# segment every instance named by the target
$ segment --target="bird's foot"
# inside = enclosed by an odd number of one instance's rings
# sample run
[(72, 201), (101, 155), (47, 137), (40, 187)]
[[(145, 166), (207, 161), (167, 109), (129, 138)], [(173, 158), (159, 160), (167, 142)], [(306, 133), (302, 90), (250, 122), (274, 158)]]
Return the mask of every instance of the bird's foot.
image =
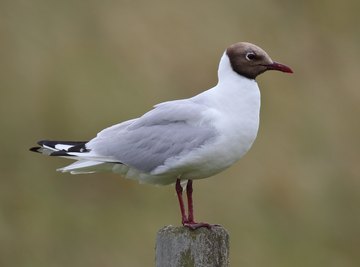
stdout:
[(191, 230), (196, 230), (196, 229), (205, 227), (206, 228), (211, 229), (211, 227), (215, 226), (219, 226), (216, 224), (212, 224), (201, 222), (187, 221), (182, 223), (184, 227), (186, 227), (190, 229)]
[(196, 230), (196, 229), (205, 227), (209, 229), (214, 226), (219, 226), (217, 225), (212, 225), (207, 223), (201, 222), (199, 223), (194, 221), (193, 205), (192, 192), (193, 194), (192, 180), (188, 180), (187, 184), (186, 189), (188, 204), (188, 216), (186, 216), (186, 214), (184, 205), (183, 196), (182, 198), (183, 189), (181, 185), (181, 180), (177, 178), (176, 182), (175, 187), (177, 193), (182, 219), (182, 224), (183, 226), (188, 228), (191, 230)]

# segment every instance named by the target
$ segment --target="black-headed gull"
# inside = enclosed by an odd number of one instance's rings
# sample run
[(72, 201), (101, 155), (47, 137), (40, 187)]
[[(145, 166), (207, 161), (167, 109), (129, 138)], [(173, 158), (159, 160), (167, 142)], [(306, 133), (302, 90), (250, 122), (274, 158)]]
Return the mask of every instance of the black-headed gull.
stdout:
[[(70, 158), (77, 161), (58, 170), (64, 172), (69, 172), (73, 174), (107, 171), (118, 173), (126, 177), (145, 183), (160, 185), (175, 184), (182, 217), (182, 224), (192, 229), (200, 227), (210, 227), (208, 223), (195, 223), (193, 213), (192, 188), (192, 180), (206, 178), (222, 171), (241, 158), (250, 148), (256, 137), (259, 125), (260, 99), (260, 92), (255, 78), (260, 74), (268, 70), (275, 70), (292, 73), (291, 69), (284, 65), (273, 61), (264, 50), (253, 44), (244, 42), (239, 42), (228, 47), (221, 58), (218, 71), (218, 85), (191, 98), (166, 102), (157, 105), (150, 111), (138, 118), (123, 122), (102, 130), (94, 139), (86, 142), (62, 141), (38, 141), (39, 147), (32, 147), (31, 151), (42, 153), (46, 155)], [(188, 204), (188, 216), (186, 216), (182, 195), (182, 181), (187, 182), (186, 189)]]

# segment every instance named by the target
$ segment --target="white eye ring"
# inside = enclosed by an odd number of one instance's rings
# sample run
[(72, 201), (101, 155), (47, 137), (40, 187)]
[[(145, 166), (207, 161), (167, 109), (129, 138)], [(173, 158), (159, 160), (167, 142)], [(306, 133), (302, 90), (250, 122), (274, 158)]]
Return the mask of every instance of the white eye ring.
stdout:
[(256, 54), (252, 52), (248, 52), (245, 57), (246, 57), (247, 60), (250, 61), (254, 60), (256, 55), (254, 55)]

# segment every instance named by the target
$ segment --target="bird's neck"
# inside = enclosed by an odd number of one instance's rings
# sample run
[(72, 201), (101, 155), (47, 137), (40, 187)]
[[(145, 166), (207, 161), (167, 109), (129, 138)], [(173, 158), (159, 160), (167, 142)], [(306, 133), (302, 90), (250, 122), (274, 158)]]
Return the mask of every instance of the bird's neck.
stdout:
[(226, 53), (224, 53), (220, 61), (218, 71), (218, 83), (216, 87), (216, 91), (221, 91), (220, 94), (235, 95), (244, 96), (258, 94), (258, 87), (256, 82), (254, 79), (250, 79), (238, 74), (233, 70), (231, 66), (230, 61)]
[(228, 55), (227, 55), (225, 51), (221, 58), (219, 65), (218, 72), (218, 78), (219, 84), (220, 84), (226, 81), (232, 81), (236, 83), (240, 82), (249, 81), (255, 81), (252, 79), (250, 79), (240, 75), (234, 71), (231, 65)]
[[(220, 108), (225, 109), (254, 109), (256, 110), (260, 108), (260, 94), (258, 86), (255, 80), (244, 77), (233, 71), (228, 56), (224, 53), (220, 61), (218, 72), (218, 84), (214, 87), (194, 97), (193, 100), (199, 100), (210, 105), (215, 105)], [(205, 97), (207, 101), (202, 101)]]

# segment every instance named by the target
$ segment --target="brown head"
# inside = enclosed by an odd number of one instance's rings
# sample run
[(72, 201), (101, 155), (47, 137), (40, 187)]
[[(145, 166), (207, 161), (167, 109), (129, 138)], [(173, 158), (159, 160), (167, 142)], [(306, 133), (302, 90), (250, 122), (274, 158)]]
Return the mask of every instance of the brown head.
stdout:
[(254, 79), (260, 74), (268, 70), (276, 70), (288, 73), (293, 73), (293, 71), (287, 66), (273, 61), (266, 52), (259, 47), (253, 44), (245, 42), (240, 42), (232, 45), (226, 50), (226, 53), (229, 58), (232, 69), (237, 73), (241, 75), (250, 79)]

